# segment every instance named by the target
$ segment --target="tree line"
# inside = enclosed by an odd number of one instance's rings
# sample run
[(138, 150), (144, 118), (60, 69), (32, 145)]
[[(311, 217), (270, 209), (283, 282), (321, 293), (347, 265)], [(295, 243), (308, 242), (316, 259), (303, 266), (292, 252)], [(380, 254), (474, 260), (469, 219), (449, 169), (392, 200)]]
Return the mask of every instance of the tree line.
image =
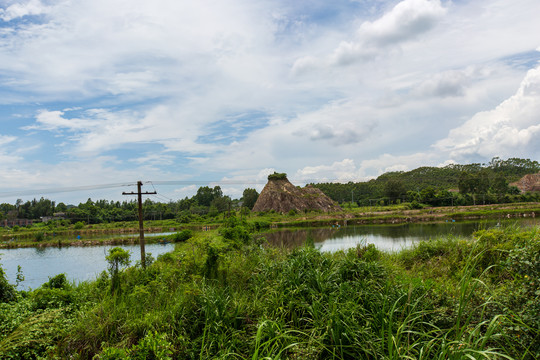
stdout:
[[(496, 157), (486, 164), (475, 163), (463, 165), (453, 164), (442, 167), (422, 167), (406, 172), (402, 171), (385, 173), (377, 178), (364, 182), (332, 183), (316, 183), (311, 185), (321, 190), (332, 199), (340, 204), (355, 203), (360, 206), (385, 205), (401, 202), (409, 202), (412, 207), (466, 205), (511, 202), (540, 201), (540, 193), (523, 193), (509, 184), (528, 174), (540, 172), (540, 163), (528, 159), (512, 158), (505, 160)], [(61, 214), (64, 220), (73, 222), (98, 223), (136, 220), (138, 216), (136, 200), (123, 201), (91, 200), (75, 205), (67, 205), (43, 198), (24, 202), (20, 199), (14, 204), (0, 203), (0, 220), (9, 219), (38, 219)], [(255, 189), (247, 188), (240, 199), (234, 199), (224, 194), (220, 187), (201, 186), (194, 196), (166, 203), (145, 199), (143, 206), (145, 220), (179, 219), (183, 222), (188, 222), (202, 216), (214, 217), (240, 208), (248, 211), (252, 209), (259, 195)], [(269, 176), (279, 178), (286, 175), (276, 173)]]
[[(81, 221), (87, 224), (122, 221), (132, 221), (138, 219), (138, 209), (136, 200), (123, 201), (93, 200), (89, 198), (86, 202), (75, 205), (67, 205), (62, 202), (58, 203), (42, 197), (42, 198), (24, 202), (18, 198), (15, 204), (0, 203), (0, 220), (9, 219), (27, 219), (56, 218), (62, 221), (76, 222)], [(143, 205), (143, 215), (145, 220), (160, 220), (173, 219), (178, 217), (183, 218), (186, 222), (198, 216), (215, 216), (239, 207), (243, 207), (249, 210), (254, 206), (259, 194), (255, 189), (248, 188), (244, 190), (242, 198), (233, 200), (222, 192), (220, 186), (210, 187), (204, 186), (199, 188), (194, 196), (166, 203), (145, 199)]]
[(538, 193), (521, 194), (520, 190), (510, 184), (527, 174), (540, 172), (540, 163), (529, 159), (512, 158), (505, 160), (496, 157), (486, 164), (476, 163), (463, 165), (457, 164), (452, 164), (442, 167), (422, 167), (406, 172), (402, 171), (390, 172), (381, 175), (377, 178), (365, 182), (331, 183), (319, 183), (310, 185), (318, 188), (335, 201), (339, 203), (355, 202), (360, 206), (381, 205), (399, 202), (406, 202), (438, 206), (465, 205), (526, 201), (539, 201), (540, 197)]

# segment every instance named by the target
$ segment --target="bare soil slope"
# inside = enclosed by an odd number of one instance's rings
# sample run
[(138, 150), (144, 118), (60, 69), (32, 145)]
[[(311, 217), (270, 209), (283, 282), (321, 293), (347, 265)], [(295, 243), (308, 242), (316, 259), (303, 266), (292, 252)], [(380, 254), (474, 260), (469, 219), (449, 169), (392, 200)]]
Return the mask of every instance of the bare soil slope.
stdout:
[(521, 192), (540, 191), (540, 173), (536, 173), (538, 174), (530, 174), (526, 175), (516, 182), (511, 184), (510, 185), (518, 187), (518, 188)]

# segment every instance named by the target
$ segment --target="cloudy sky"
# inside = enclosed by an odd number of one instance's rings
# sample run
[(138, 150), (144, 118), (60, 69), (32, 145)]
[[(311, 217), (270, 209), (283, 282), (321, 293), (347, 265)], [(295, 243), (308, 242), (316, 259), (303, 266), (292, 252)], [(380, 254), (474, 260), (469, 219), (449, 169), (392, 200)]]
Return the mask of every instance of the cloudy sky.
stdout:
[[(493, 156), (540, 159), (540, 2), (536, 0), (294, 0), (76, 0), (0, 0), (0, 203), (40, 196), (75, 203), (89, 198), (121, 198), (119, 189), (47, 194), (35, 190), (147, 181), (174, 181), (176, 185), (156, 190), (171, 199), (193, 195), (200, 182), (212, 181), (233, 197), (240, 197), (245, 184), (261, 181), (272, 171), (285, 172), (298, 184), (307, 181), (364, 181), (387, 171), (408, 170), (424, 165), (441, 166), (450, 163), (488, 162)], [(18, 191), (35, 191), (23, 196)]]

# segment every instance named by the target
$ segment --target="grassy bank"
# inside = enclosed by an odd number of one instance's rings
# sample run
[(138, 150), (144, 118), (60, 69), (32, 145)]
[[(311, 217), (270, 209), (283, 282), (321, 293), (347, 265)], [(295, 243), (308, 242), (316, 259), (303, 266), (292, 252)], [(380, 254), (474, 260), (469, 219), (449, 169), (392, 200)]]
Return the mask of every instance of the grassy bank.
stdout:
[(6, 284), (0, 285), (0, 353), (2, 358), (147, 359), (261, 359), (425, 359), (500, 358), (533, 359), (540, 357), (540, 229), (521, 230), (516, 228), (484, 230), (467, 239), (448, 237), (418, 244), (414, 248), (395, 254), (380, 253), (373, 245), (360, 246), (347, 252), (321, 253), (310, 245), (290, 251), (263, 247), (251, 236), (257, 226), (234, 219), (218, 231), (201, 232), (177, 246), (175, 252), (161, 256), (145, 270), (135, 266), (123, 269), (113, 282), (114, 272), (104, 273), (95, 281), (72, 286), (60, 275), (32, 292), (16, 292)]
[(408, 223), (441, 222), (456, 220), (510, 219), (540, 216), (540, 203), (524, 203), (522, 204), (510, 204), (445, 207), (410, 209), (405, 205), (400, 205), (380, 207), (366, 207), (347, 209), (340, 213), (317, 214), (313, 213), (284, 215), (280, 218), (272, 217), (267, 218), (259, 213), (258, 217), (270, 222), (274, 227), (295, 227), (325, 226), (337, 223), (343, 225), (391, 224)]
[[(241, 217), (261, 227), (279, 228), (284, 227), (311, 227), (326, 226), (335, 224), (346, 225), (385, 224), (440, 222), (456, 220), (491, 219), (508, 219), (540, 216), (540, 203), (518, 203), (507, 204), (411, 209), (408, 204), (385, 206), (357, 207), (347, 208), (342, 211), (332, 213), (312, 212), (300, 213), (293, 211), (288, 214), (281, 214), (273, 212), (255, 213), (244, 215), (233, 213), (233, 216)], [(28, 227), (0, 228), (0, 248), (59, 246), (83, 246), (105, 244), (123, 244), (136, 242), (138, 234), (138, 222), (132, 221), (86, 225), (81, 222), (73, 224), (62, 222), (40, 223), (34, 224)], [(188, 223), (177, 220), (154, 220), (145, 222), (145, 228), (147, 232), (161, 232), (176, 231), (184, 229), (197, 230), (217, 229), (228, 221), (228, 213), (212, 216), (200, 216)], [(95, 240), (91, 238), (103, 235), (118, 235), (118, 238)], [(124, 239), (122, 235), (133, 234), (131, 240)], [(80, 236), (83, 241), (78, 241), (77, 236)]]

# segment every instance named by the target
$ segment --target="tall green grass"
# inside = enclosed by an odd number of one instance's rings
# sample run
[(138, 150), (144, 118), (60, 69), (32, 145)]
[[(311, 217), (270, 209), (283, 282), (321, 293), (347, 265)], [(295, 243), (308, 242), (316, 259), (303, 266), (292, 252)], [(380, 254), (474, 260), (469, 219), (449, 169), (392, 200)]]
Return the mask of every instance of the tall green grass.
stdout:
[[(110, 293), (111, 278), (105, 272), (94, 282), (62, 288), (69, 296), (61, 303), (58, 292), (46, 287), (30, 293), (18, 293), (18, 300), (0, 304), (0, 320), (15, 321), (13, 325), (0, 327), (0, 354), (17, 355), (25, 339), (33, 338), (29, 329), (42, 317), (60, 310), (69, 320), (54, 324), (55, 336), (43, 336), (35, 351), (45, 357), (89, 359), (138, 358), (223, 359), (534, 359), (539, 357), (539, 262), (540, 240), (538, 231), (509, 228), (482, 231), (468, 239), (448, 237), (417, 244), (414, 248), (395, 254), (381, 253), (370, 244), (331, 254), (321, 252), (309, 245), (292, 251), (262, 247), (252, 238), (250, 226), (244, 222), (231, 221), (228, 230), (198, 233), (185, 242), (178, 243), (175, 253), (162, 256), (145, 270), (135, 266), (119, 272), (123, 292)], [(40, 313), (34, 312), (39, 299)]]

